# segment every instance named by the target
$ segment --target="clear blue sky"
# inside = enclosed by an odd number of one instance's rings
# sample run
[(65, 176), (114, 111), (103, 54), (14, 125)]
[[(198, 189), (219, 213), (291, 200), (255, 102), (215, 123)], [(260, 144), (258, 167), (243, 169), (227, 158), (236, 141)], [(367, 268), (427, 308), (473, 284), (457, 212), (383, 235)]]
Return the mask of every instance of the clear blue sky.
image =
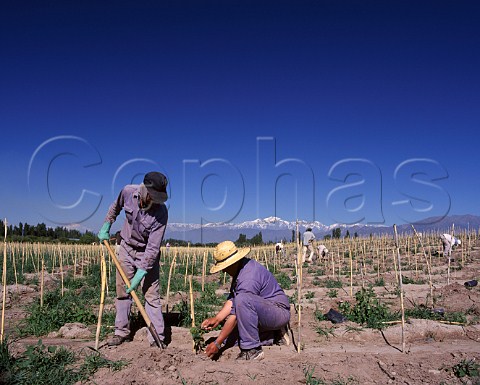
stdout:
[[(480, 3), (471, 1), (175, 1), (105, 2), (88, 1), (2, 2), (0, 9), (0, 90), (1, 164), (0, 215), (11, 222), (46, 223), (50, 226), (79, 222), (89, 229), (99, 229), (107, 208), (124, 183), (141, 182), (142, 174), (153, 169), (163, 170), (170, 179), (170, 222), (239, 221), (275, 215), (290, 220), (301, 218), (330, 224), (335, 222), (398, 223), (437, 215), (470, 213), (478, 215), (480, 99)], [(411, 203), (392, 206), (392, 202), (410, 199)], [(95, 193), (81, 199), (83, 188)], [(356, 187), (344, 185), (364, 181)]]

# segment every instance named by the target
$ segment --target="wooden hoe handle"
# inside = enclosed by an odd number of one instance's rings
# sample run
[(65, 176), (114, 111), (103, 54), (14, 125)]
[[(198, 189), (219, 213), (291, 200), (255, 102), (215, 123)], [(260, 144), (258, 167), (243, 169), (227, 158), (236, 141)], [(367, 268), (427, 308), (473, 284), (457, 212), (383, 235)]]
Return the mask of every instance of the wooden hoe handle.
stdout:
[[(158, 334), (154, 326), (145, 310), (138, 297), (134, 289), (130, 293), (144, 320), (145, 320), (147, 327), (151, 333), (158, 347), (162, 348), (165, 346), (160, 339)], [(103, 243), (106, 247), (120, 274), (124, 282), (128, 288), (131, 286), (129, 280), (126, 276), (108, 241), (104, 239)]]

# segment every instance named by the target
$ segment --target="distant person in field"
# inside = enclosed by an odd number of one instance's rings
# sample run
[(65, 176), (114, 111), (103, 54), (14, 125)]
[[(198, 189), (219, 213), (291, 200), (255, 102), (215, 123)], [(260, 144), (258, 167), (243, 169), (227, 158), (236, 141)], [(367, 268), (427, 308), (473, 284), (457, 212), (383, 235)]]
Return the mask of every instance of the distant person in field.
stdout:
[(224, 241), (215, 248), (214, 254), (215, 264), (209, 272), (214, 273), (223, 271), (229, 274), (232, 278), (230, 294), (222, 309), (214, 317), (204, 320), (201, 325), (202, 329), (210, 330), (216, 327), (225, 320), (223, 327), (215, 341), (209, 344), (206, 349), (206, 355), (211, 358), (218, 355), (228, 337), (229, 341), (236, 340), (237, 333), (240, 350), (237, 360), (261, 360), (265, 357), (261, 345), (272, 345), (274, 331), (283, 329), (285, 333), (290, 317), (290, 306), (288, 298), (272, 274), (262, 265), (252, 259), (246, 258), (251, 248), (238, 249), (232, 241)]
[(321, 258), (323, 259), (327, 257), (329, 251), (326, 246), (322, 244), (322, 245), (317, 246), (318, 254), (319, 258)]
[[(313, 260), (314, 252), (313, 241), (315, 240), (315, 236), (313, 233), (311, 228), (307, 228), (303, 235), (303, 253), (302, 262), (310, 262), (310, 264)], [(309, 254), (307, 259), (307, 253)]]
[(284, 255), (284, 247), (283, 242), (279, 242), (275, 244), (275, 250), (277, 257), (280, 257)]
[(440, 236), (443, 246), (443, 250), (444, 256), (450, 258), (451, 254), (453, 248), (461, 244), (461, 240), (455, 237), (453, 237), (453, 239), (451, 234), (443, 234)]
[[(120, 233), (120, 240), (118, 250), (118, 258), (123, 270), (132, 285), (127, 289), (118, 271), (116, 275), (116, 306), (115, 335), (108, 342), (108, 346), (117, 346), (131, 339), (129, 318), (132, 302), (131, 291), (136, 290), (140, 283), (145, 299), (145, 309), (157, 332), (162, 342), (164, 338), (164, 321), (161, 308), (159, 289), (159, 271), (160, 249), (168, 219), (168, 212), (164, 203), (168, 198), (166, 191), (167, 183), (166, 177), (158, 172), (149, 172), (145, 176), (142, 184), (125, 186), (110, 207), (106, 216), (105, 221), (98, 235), (101, 243), (110, 238), (109, 232), (112, 224), (123, 209), (126, 217)], [(152, 336), (148, 332), (148, 339), (151, 346), (157, 346)]]

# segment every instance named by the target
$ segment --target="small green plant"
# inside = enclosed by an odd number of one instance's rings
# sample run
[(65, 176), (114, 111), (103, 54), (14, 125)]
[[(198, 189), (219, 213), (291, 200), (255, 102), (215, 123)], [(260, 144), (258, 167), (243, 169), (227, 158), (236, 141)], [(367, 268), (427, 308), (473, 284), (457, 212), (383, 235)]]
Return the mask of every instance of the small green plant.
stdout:
[(409, 318), (439, 320), (450, 322), (466, 323), (467, 321), (466, 317), (463, 313), (457, 312), (450, 312), (441, 313), (435, 312), (431, 309), (421, 305), (419, 306), (415, 306), (414, 308), (405, 310), (405, 316)]
[(415, 280), (406, 276), (402, 275), (402, 283), (405, 284), (425, 284), (426, 282), (425, 280), (421, 279), (419, 279)]
[(456, 377), (460, 378), (467, 377), (477, 377), (480, 375), (479, 368), (480, 367), (478, 363), (476, 363), (474, 359), (470, 360), (466, 360), (464, 359), (454, 366), (453, 366), (452, 370)]
[(280, 272), (275, 275), (275, 277), (277, 281), (282, 288), (282, 289), (287, 290), (291, 288), (292, 282), (291, 278), (284, 272)]
[(258, 375), (259, 374), (252, 374), (247, 372), (247, 374), (246, 374), (248, 378), (249, 378), (253, 381), (255, 381)]
[(327, 337), (325, 338), (328, 339), (330, 335), (333, 336), (335, 335), (333, 327), (327, 327), (317, 326), (315, 330), (321, 336)]
[(323, 321), (327, 320), (324, 314), (317, 308), (316, 309), (314, 313), (315, 319), (318, 321)]
[(196, 327), (192, 327), (190, 330), (194, 344), (194, 349), (197, 354), (201, 352), (205, 349), (206, 345), (203, 335), (207, 332), (203, 329)]
[(342, 288), (343, 286), (342, 282), (340, 280), (336, 280), (328, 279), (326, 280), (325, 280), (324, 284), (326, 288)]
[(129, 365), (129, 361), (123, 360), (113, 361), (103, 357), (100, 353), (96, 352), (85, 357), (84, 363), (82, 364), (81, 371), (83, 374), (83, 376), (87, 376), (87, 378), (93, 375), (98, 369), (103, 368), (107, 368), (113, 371), (118, 371)]
[(348, 325), (347, 325), (345, 329), (345, 333), (353, 332), (355, 333), (359, 333), (363, 331), (364, 329), (360, 327), (356, 327)]
[(372, 286), (380, 287), (378, 286), (382, 287), (385, 286), (385, 281), (383, 277), (379, 277), (381, 278), (377, 278), (374, 282), (374, 285)]
[(383, 322), (391, 320), (395, 318), (395, 315), (391, 313), (386, 305), (381, 303), (376, 297), (373, 290), (370, 286), (369, 288), (363, 288), (356, 293), (355, 296), (356, 303), (352, 306), (349, 302), (342, 302), (339, 307), (341, 312), (350, 320), (359, 324), (364, 325), (370, 328), (381, 329), (385, 327)]
[(329, 298), (337, 298), (338, 292), (339, 291), (335, 289), (331, 289), (326, 292), (328, 293), (326, 293)]
[(355, 378), (351, 376), (346, 379), (339, 377), (331, 381), (327, 381), (321, 378), (314, 376), (314, 372), (315, 366), (308, 366), (303, 369), (306, 385), (358, 385), (359, 383)]
[(305, 293), (305, 297), (306, 299), (310, 299), (314, 298), (315, 294), (313, 291), (309, 291)]

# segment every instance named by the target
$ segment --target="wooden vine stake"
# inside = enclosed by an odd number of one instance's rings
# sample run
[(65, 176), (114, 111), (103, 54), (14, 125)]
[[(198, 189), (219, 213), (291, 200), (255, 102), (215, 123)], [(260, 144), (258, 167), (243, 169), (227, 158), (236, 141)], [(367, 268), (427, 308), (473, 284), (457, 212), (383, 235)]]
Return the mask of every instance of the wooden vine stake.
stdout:
[(450, 283), (450, 278), (451, 262), (451, 258), (454, 241), (454, 224), (452, 224), (451, 241), (450, 251), (450, 255), (447, 256), (448, 260), (447, 275), (447, 285), (451, 284)]
[(172, 259), (172, 261), (170, 265), (168, 280), (167, 286), (166, 301), (166, 313), (170, 312), (169, 311), (169, 307), (168, 309), (169, 303), (170, 285), (172, 273), (173, 269), (175, 265), (177, 253), (175, 253)]
[[(15, 286), (17, 293), (18, 291), (18, 282), (17, 273), (15, 257), (15, 249), (12, 249), (12, 262), (14, 271), (15, 281)], [(463, 253), (462, 254), (463, 256)]]
[(352, 253), (349, 246), (348, 254), (349, 253), (350, 274), (350, 297), (353, 297), (353, 260)]
[(394, 231), (395, 241), (396, 255), (398, 263), (398, 278), (400, 293), (401, 316), (402, 324), (401, 322), (402, 328), (402, 352), (405, 353), (405, 313), (404, 306), (403, 283), (400, 252), (398, 242), (398, 237), (396, 224), (393, 225)]
[[(192, 279), (192, 275), (188, 275), (189, 285), (190, 305), (191, 323), (191, 327), (194, 328), (195, 326), (195, 320), (194, 303), (193, 290)], [(195, 351), (195, 341), (196, 340), (192, 339), (192, 347), (194, 353)]]
[(187, 282), (188, 271), (189, 261), (189, 254), (187, 254), (186, 259), (185, 269), (184, 282), (184, 288), (186, 288)]
[(107, 277), (107, 273), (105, 257), (102, 247), (101, 258), (101, 288), (100, 303), (98, 317), (97, 327), (96, 331), (95, 350), (98, 350), (101, 329), (102, 317), (103, 313), (105, 296), (105, 292)]
[(423, 252), (427, 267), (427, 269), (429, 277), (430, 297), (432, 302), (432, 307), (434, 306), (433, 287), (432, 281), (431, 270), (429, 260), (425, 251), (422, 240), (421, 238), (412, 224), (411, 226), (413, 230), (415, 235), (420, 243)]
[(298, 337), (297, 352), (300, 353), (301, 351), (301, 301), (302, 275), (302, 254), (300, 250), (300, 243), (298, 227), (298, 219), (296, 224), (297, 236), (297, 264), (296, 262), (297, 270), (297, 291), (298, 313)]
[(204, 291), (205, 281), (207, 257), (207, 253), (208, 252), (204, 251), (202, 265), (202, 292)]
[(43, 307), (44, 289), (44, 257), (42, 254), (41, 265), (41, 273), (40, 292), (40, 307)]
[(4, 337), (4, 325), (5, 317), (6, 295), (6, 279), (7, 257), (7, 248), (6, 244), (7, 232), (7, 220), (5, 217), (4, 224), (4, 256), (3, 260), (2, 281), (3, 287), (2, 310), (1, 322), (0, 335), (0, 342), (3, 343)]

